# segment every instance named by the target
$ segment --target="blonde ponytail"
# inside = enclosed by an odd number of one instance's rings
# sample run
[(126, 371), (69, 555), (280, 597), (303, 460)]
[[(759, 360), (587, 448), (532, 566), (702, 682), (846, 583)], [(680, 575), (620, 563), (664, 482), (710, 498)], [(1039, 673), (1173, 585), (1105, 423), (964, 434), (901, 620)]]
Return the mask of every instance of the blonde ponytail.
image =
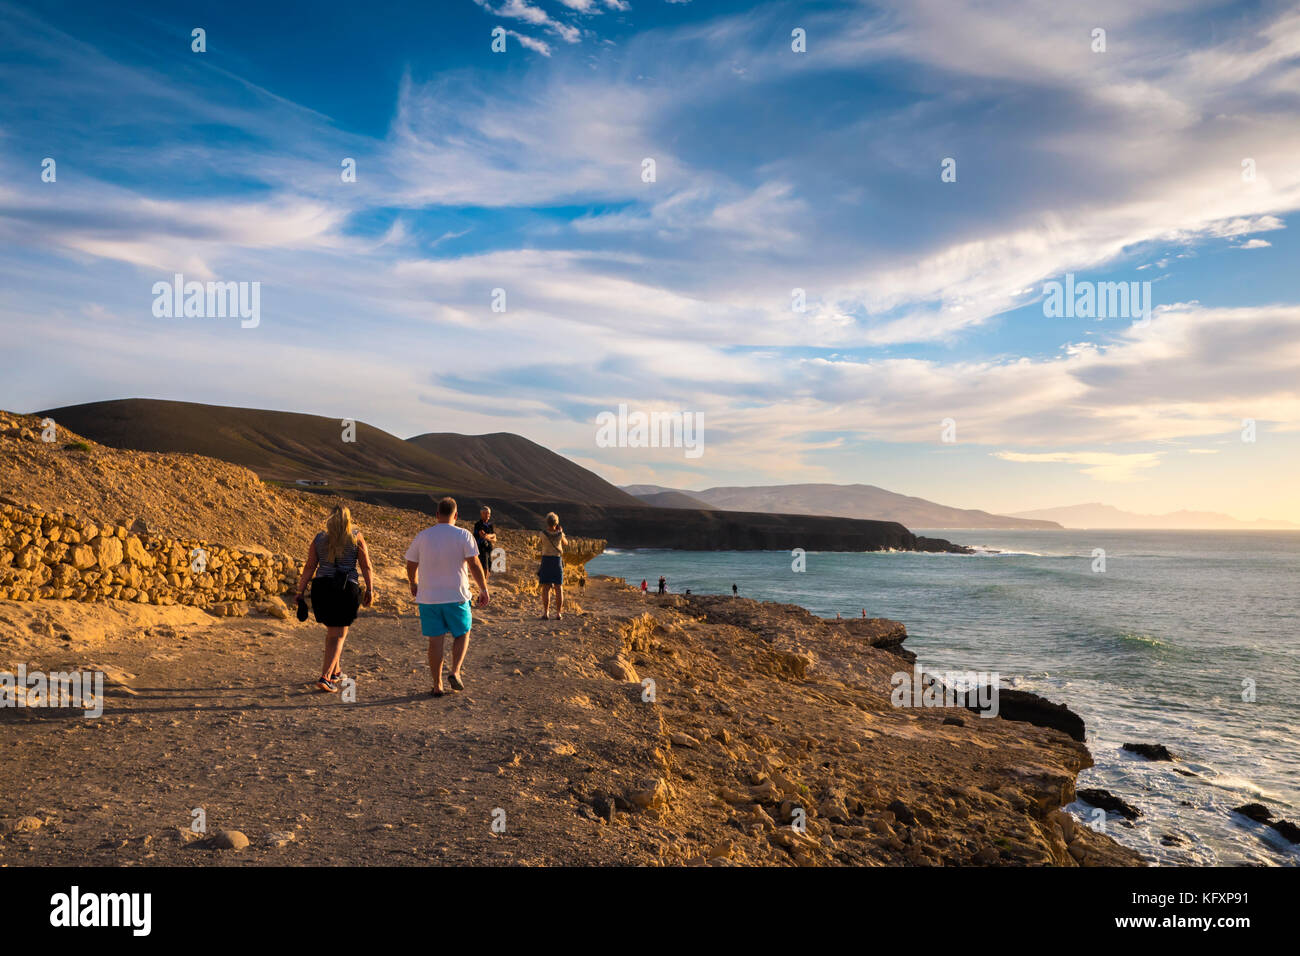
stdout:
[(328, 536), (327, 559), (330, 563), (337, 563), (343, 556), (348, 546), (355, 542), (356, 530), (348, 508), (344, 506), (336, 506), (327, 520), (326, 527)]

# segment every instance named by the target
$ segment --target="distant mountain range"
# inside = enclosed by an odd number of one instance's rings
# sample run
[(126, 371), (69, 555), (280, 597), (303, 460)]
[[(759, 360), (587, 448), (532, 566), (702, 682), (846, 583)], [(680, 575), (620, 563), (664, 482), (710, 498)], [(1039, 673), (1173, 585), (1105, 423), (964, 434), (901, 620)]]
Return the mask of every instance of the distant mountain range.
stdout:
[(715, 506), (709, 504), (691, 493), (668, 489), (653, 485), (627, 485), (620, 489), (634, 496), (647, 505), (663, 508), (688, 509), (717, 510)]
[(1015, 517), (1055, 521), (1067, 528), (1089, 529), (1198, 530), (1283, 530), (1300, 528), (1294, 523), (1276, 520), (1243, 521), (1221, 513), (1182, 510), (1158, 515), (1132, 513), (1098, 502), (1078, 505), (1036, 510), (1017, 513)]
[(978, 510), (953, 508), (917, 497), (902, 495), (872, 485), (792, 484), (788, 485), (737, 487), (716, 487), (698, 491), (686, 491), (654, 485), (628, 485), (622, 489), (648, 504), (668, 508), (711, 508), (728, 511), (792, 513), (850, 518), (896, 521), (912, 528), (949, 529), (984, 529), (1059, 530), (1062, 526), (1054, 520), (998, 515)]

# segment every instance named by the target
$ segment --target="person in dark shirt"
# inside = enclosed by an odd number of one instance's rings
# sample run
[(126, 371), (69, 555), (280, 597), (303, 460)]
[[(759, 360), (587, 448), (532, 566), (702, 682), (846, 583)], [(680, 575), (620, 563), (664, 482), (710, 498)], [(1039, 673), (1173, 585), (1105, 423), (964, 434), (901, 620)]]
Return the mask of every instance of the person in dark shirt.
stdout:
[(733, 597), (738, 596), (738, 587), (734, 582), (731, 587), (733, 593)]
[(490, 572), (490, 557), (496, 542), (496, 536), (491, 517), (491, 509), (487, 505), (480, 508), (480, 519), (474, 523), (473, 534), (479, 550), (479, 561), (486, 577)]
[(658, 594), (662, 595), (666, 593), (666, 579), (664, 576), (660, 576), (658, 580)]

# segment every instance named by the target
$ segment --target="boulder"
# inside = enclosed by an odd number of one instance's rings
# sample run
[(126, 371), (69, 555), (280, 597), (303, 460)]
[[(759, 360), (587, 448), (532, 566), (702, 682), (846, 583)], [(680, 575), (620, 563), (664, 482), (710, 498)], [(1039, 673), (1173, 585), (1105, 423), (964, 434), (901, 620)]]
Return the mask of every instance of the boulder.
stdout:
[(152, 568), (156, 563), (155, 558), (149, 554), (140, 538), (132, 534), (126, 540), (126, 558), (130, 563), (146, 568)]
[[(1026, 722), (1034, 725), (1056, 729), (1081, 742), (1085, 741), (1086, 731), (1083, 719), (1062, 704), (1055, 703), (1030, 692), (998, 688), (998, 716), (1007, 720)], [(979, 695), (969, 692), (968, 700), (975, 699), (992, 700), (987, 691)], [(979, 713), (979, 707), (968, 705), (968, 709)]]
[(263, 614), (281, 620), (287, 620), (290, 616), (290, 612), (283, 602), (276, 598), (261, 605), (259, 609)]
[(705, 852), (705, 857), (709, 859), (730, 859), (733, 852), (733, 843), (729, 840), (725, 840), (708, 848)]
[(661, 778), (656, 778), (652, 780), (643, 781), (638, 788), (630, 790), (626, 793), (626, 800), (633, 809), (641, 811), (662, 808), (667, 802), (668, 790), (667, 783)]
[(1177, 759), (1164, 745), (1158, 744), (1126, 742), (1122, 745), (1122, 749), (1154, 761), (1173, 761)]
[(916, 817), (912, 810), (900, 800), (896, 799), (887, 805), (886, 809), (891, 812), (898, 821), (909, 826), (916, 824)]
[(64, 588), (68, 587), (80, 579), (76, 568), (69, 564), (58, 564), (53, 567), (52, 574), (52, 581), (57, 587)]
[(1268, 824), (1272, 819), (1272, 814), (1270, 810), (1262, 804), (1256, 803), (1249, 803), (1233, 809), (1232, 812), (1240, 814), (1256, 822)]
[(93, 540), (91, 546), (95, 552), (96, 562), (101, 569), (106, 570), (115, 568), (122, 563), (124, 552), (122, 541), (114, 536), (101, 534)]
[(1141, 811), (1129, 804), (1121, 798), (1104, 789), (1096, 788), (1085, 788), (1077, 791), (1078, 798), (1091, 805), (1107, 811), (1115, 813), (1128, 820), (1134, 820), (1141, 816)]
[(633, 683), (639, 683), (639, 677), (633, 665), (620, 655), (612, 658), (605, 662), (602, 667), (609, 675), (617, 680)]
[(1270, 824), (1273, 830), (1288, 840), (1293, 843), (1300, 843), (1300, 827), (1290, 821), (1282, 820), (1277, 820)]
[(213, 839), (213, 845), (219, 849), (231, 849), (238, 850), (248, 847), (250, 842), (245, 834), (237, 830), (220, 830)]
[(833, 794), (822, 800), (818, 806), (818, 815), (824, 818), (840, 824), (847, 824), (850, 819), (850, 814), (844, 800), (838, 795)]

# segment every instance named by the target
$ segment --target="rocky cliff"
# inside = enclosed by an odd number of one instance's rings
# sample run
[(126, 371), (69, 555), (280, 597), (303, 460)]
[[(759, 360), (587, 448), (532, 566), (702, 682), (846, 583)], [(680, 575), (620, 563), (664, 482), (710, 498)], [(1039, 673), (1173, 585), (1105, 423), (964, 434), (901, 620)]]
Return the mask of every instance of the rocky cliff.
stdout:
[[(748, 550), (865, 551), (906, 550), (967, 553), (969, 549), (945, 540), (918, 536), (896, 522), (797, 515), (606, 506), (557, 500), (520, 500), (460, 494), (458, 500), (491, 506), (496, 521), (504, 527), (542, 528), (547, 511), (557, 511), (566, 527), (610, 542), (611, 546), (626, 548), (666, 548), (682, 550)], [(356, 491), (347, 493), (361, 501), (432, 513), (438, 496), (399, 491)]]

